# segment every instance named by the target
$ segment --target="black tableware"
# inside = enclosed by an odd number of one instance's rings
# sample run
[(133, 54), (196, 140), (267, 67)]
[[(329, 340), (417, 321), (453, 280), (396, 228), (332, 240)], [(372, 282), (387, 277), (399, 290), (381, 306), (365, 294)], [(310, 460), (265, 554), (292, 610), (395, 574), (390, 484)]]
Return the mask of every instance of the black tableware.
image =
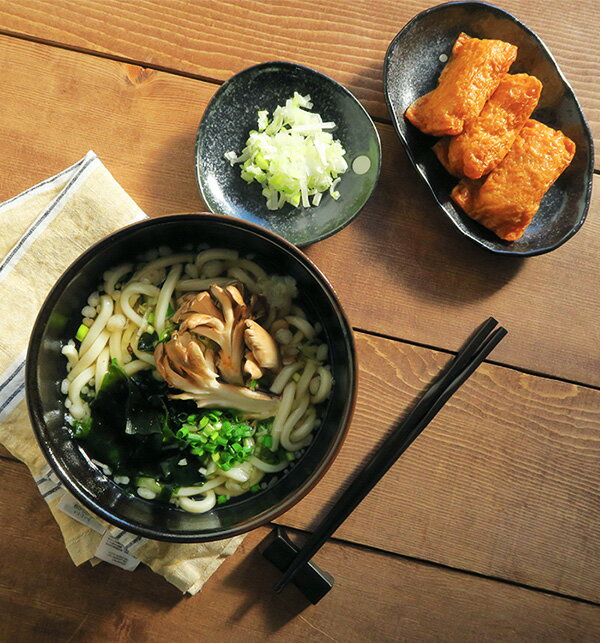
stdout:
[[(26, 362), (27, 401), (34, 430), (47, 461), (69, 491), (83, 504), (103, 519), (127, 531), (158, 540), (192, 542), (217, 540), (248, 531), (270, 521), (296, 503), (318, 482), (333, 460), (343, 441), (355, 399), (355, 355), (351, 329), (335, 293), (322, 273), (293, 245), (257, 226), (231, 218), (213, 215), (174, 215), (141, 222), (118, 231), (91, 247), (68, 268), (51, 291), (42, 307), (33, 329)], [(200, 244), (237, 249), (244, 254), (252, 253), (266, 270), (279, 275), (290, 275), (296, 279), (302, 305), (310, 318), (321, 321), (329, 348), (329, 355), (335, 384), (323, 414), (322, 422), (305, 454), (293, 464), (293, 468), (262, 492), (241, 496), (204, 514), (187, 513), (167, 504), (148, 501), (127, 492), (104, 475), (72, 437), (65, 424), (65, 396), (59, 391), (66, 372), (66, 361), (60, 349), (75, 334), (80, 318), (79, 313), (89, 294), (96, 289), (104, 271), (162, 245), (169, 245), (173, 250)]]
[(291, 542), (281, 528), (277, 528), (273, 541), (262, 554), (285, 573), (275, 587), (276, 592), (281, 591), (292, 580), (312, 603), (317, 603), (333, 585), (333, 577), (309, 562), (312, 557), (360, 503), (410, 445), (415, 440), (452, 396), (507, 334), (506, 329), (497, 326), (498, 322), (490, 317), (473, 335), (438, 379), (429, 387), (406, 417), (398, 423), (392, 432), (379, 446), (368, 460), (366, 464), (300, 549)]
[[(373, 192), (379, 176), (381, 157), (379, 136), (371, 118), (353, 95), (336, 81), (310, 68), (287, 62), (268, 62), (248, 68), (232, 77), (219, 88), (205, 111), (198, 130), (196, 145), (196, 176), (203, 199), (211, 211), (239, 218), (262, 226), (301, 246), (321, 240), (342, 229), (356, 217)], [(338, 126), (332, 132), (335, 139), (339, 139), (345, 149), (349, 168), (336, 188), (342, 196), (336, 201), (326, 192), (319, 206), (307, 208), (295, 207), (287, 204), (279, 211), (268, 211), (259, 183), (248, 184), (240, 177), (240, 166), (233, 166), (223, 157), (229, 150), (240, 154), (251, 130), (257, 129), (257, 110), (268, 110), (270, 117), (277, 105), (283, 105), (296, 92), (311, 96), (314, 112), (320, 114), (324, 121), (333, 121)], [(358, 157), (366, 157), (362, 167), (354, 172), (353, 165)]]
[[(499, 254), (526, 256), (538, 255), (555, 249), (575, 234), (584, 222), (590, 202), (593, 170), (593, 143), (589, 127), (574, 93), (548, 49), (535, 33), (506, 11), (482, 2), (454, 2), (437, 6), (420, 13), (407, 24), (392, 41), (385, 56), (384, 85), (387, 104), (395, 127), (410, 159), (442, 210), (459, 231), (482, 247)], [(437, 139), (423, 134), (405, 119), (404, 112), (413, 101), (436, 87), (438, 79), (457, 37), (463, 31), (471, 37), (501, 39), (518, 46), (518, 56), (509, 73), (527, 73), (540, 79), (543, 84), (541, 99), (532, 117), (564, 133), (576, 143), (577, 151), (572, 162), (544, 197), (540, 209), (521, 239), (513, 242), (505, 242), (466, 215), (450, 198), (450, 193), (457, 181), (440, 165), (431, 148)]]

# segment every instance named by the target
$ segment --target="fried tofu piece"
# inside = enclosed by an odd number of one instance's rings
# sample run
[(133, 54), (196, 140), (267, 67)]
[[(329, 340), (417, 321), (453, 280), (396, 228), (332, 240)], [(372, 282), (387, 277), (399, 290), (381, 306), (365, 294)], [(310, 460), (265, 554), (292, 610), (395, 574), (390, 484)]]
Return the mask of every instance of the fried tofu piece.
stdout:
[(491, 230), (502, 239), (512, 241), (520, 238), (538, 210), (542, 199), (549, 188), (572, 161), (576, 148), (575, 143), (562, 133), (534, 120), (528, 120), (517, 137), (511, 149), (498, 166), (486, 177), (477, 181), (463, 179), (452, 191), (451, 197), (468, 215)]
[(520, 131), (536, 107), (542, 90), (542, 83), (536, 77), (523, 73), (514, 75), (506, 74), (478, 117), (466, 123), (463, 132), (455, 137), (441, 139), (433, 148), (442, 165), (454, 176), (478, 179), (492, 171), (507, 154)]
[(499, 40), (472, 38), (462, 32), (454, 44), (451, 57), (440, 75), (437, 88), (414, 101), (406, 111), (405, 116), (411, 123), (425, 133), (436, 136), (457, 135), (463, 131), (465, 122), (475, 118), (479, 115), (487, 101), (493, 93), (517, 56), (517, 47), (509, 43)]

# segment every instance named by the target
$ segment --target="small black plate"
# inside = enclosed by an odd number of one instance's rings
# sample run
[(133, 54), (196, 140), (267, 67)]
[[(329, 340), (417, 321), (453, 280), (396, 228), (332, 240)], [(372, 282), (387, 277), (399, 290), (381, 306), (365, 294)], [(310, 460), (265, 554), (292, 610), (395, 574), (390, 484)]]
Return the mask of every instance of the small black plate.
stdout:
[[(196, 176), (203, 199), (212, 212), (231, 216), (257, 224), (285, 238), (296, 245), (307, 245), (325, 238), (342, 229), (356, 217), (371, 195), (378, 180), (381, 162), (381, 149), (378, 133), (370, 117), (355, 97), (339, 83), (310, 68), (287, 62), (268, 62), (245, 69), (231, 78), (220, 87), (207, 107), (199, 127), (196, 144)], [(224, 157), (225, 153), (232, 150), (240, 154), (245, 145), (249, 131), (257, 128), (257, 111), (267, 109), (271, 118), (274, 109), (295, 93), (311, 96), (314, 112), (320, 114), (324, 121), (334, 121), (338, 127), (331, 132), (344, 146), (349, 167), (337, 187), (341, 197), (336, 201), (326, 192), (319, 206), (305, 209), (287, 204), (280, 210), (273, 212), (268, 210), (259, 183), (248, 184), (241, 178), (239, 165), (232, 167)], [(352, 162), (359, 156), (368, 156), (371, 167), (363, 174), (354, 173)]]
[[(558, 247), (574, 235), (584, 222), (590, 204), (593, 170), (593, 141), (589, 127), (573, 91), (548, 49), (535, 33), (510, 14), (492, 5), (481, 2), (453, 2), (434, 7), (417, 15), (397, 35), (390, 44), (385, 57), (384, 86), (387, 104), (396, 130), (409, 158), (432, 193), (438, 205), (460, 231), (476, 243), (493, 252), (508, 255), (531, 256), (545, 253)], [(470, 218), (451, 201), (450, 192), (458, 180), (448, 174), (440, 164), (431, 149), (437, 139), (423, 134), (404, 118), (405, 111), (412, 102), (437, 86), (437, 81), (458, 35), (463, 31), (471, 37), (500, 39), (518, 46), (518, 56), (509, 73), (526, 73), (536, 76), (543, 84), (541, 99), (532, 117), (564, 133), (576, 143), (577, 150), (573, 161), (546, 194), (537, 213), (521, 239), (514, 242), (505, 242)]]

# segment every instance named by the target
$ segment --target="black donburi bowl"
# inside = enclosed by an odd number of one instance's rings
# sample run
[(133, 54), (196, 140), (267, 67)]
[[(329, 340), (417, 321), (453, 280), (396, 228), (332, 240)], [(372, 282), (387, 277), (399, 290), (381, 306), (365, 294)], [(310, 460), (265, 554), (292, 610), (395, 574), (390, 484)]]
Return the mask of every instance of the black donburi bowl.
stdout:
[[(130, 225), (105, 238), (84, 253), (65, 271), (44, 302), (33, 329), (27, 356), (26, 377), (28, 407), (35, 434), (48, 462), (69, 491), (84, 505), (103, 519), (123, 529), (152, 539), (182, 542), (201, 542), (221, 539), (248, 531), (270, 521), (300, 500), (319, 480), (332, 462), (344, 438), (355, 401), (355, 352), (351, 328), (335, 293), (325, 277), (304, 254), (287, 241), (253, 224), (217, 215), (174, 215)], [(71, 436), (65, 424), (64, 397), (59, 390), (66, 373), (66, 363), (60, 349), (73, 336), (79, 323), (80, 311), (90, 292), (96, 290), (104, 271), (161, 245), (167, 245), (175, 250), (189, 244), (202, 244), (236, 249), (245, 254), (252, 253), (263, 267), (272, 274), (290, 275), (297, 280), (301, 303), (310, 318), (321, 322), (328, 345), (335, 384), (312, 443), (289, 472), (264, 491), (235, 499), (204, 514), (187, 513), (172, 506), (147, 501), (130, 494), (106, 477)]]
[[(385, 58), (384, 87), (388, 107), (396, 130), (409, 158), (428, 187), (440, 208), (461, 233), (488, 250), (499, 254), (523, 256), (538, 255), (555, 249), (574, 235), (584, 222), (590, 204), (593, 169), (593, 143), (590, 130), (574, 93), (548, 49), (535, 33), (508, 12), (483, 2), (452, 2), (433, 7), (419, 14), (408, 23), (391, 42)], [(527, 73), (540, 79), (543, 85), (540, 101), (531, 117), (564, 133), (575, 142), (577, 149), (573, 161), (546, 194), (537, 213), (521, 239), (513, 242), (505, 242), (466, 215), (450, 198), (450, 192), (458, 181), (444, 170), (431, 149), (437, 139), (423, 134), (404, 117), (405, 111), (414, 100), (435, 88), (442, 69), (461, 30), (473, 37), (505, 40), (518, 46), (518, 56), (509, 73)]]

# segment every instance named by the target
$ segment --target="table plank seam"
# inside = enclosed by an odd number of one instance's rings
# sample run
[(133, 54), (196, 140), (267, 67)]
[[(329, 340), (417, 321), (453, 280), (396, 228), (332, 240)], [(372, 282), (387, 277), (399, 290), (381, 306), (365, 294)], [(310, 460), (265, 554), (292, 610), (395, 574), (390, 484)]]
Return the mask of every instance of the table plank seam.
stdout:
[[(492, 359), (487, 359), (482, 363), (502, 367), (512, 371), (563, 383), (570, 384), (593, 390), (600, 390), (600, 385), (589, 384), (578, 380), (570, 379), (552, 375), (541, 371), (519, 367), (503, 362)], [(387, 340), (401, 343), (442, 353), (449, 355), (456, 355), (457, 351), (433, 345), (412, 340), (395, 337), (394, 336), (353, 326), (353, 331), (359, 333)]]
[[(170, 74), (176, 76), (208, 83), (220, 86), (225, 83), (222, 80), (208, 76), (183, 71), (169, 67), (155, 64), (141, 60), (99, 51), (83, 47), (79, 47), (26, 34), (0, 28), (0, 36), (5, 36), (28, 42), (39, 44), (62, 50), (78, 53), (125, 64), (140, 66), (151, 70)], [(370, 114), (373, 121), (378, 124), (392, 125), (391, 118), (386, 118), (376, 117)]]
[(139, 66), (155, 71), (166, 73), (176, 76), (222, 86), (223, 81), (211, 77), (184, 71), (147, 62), (144, 61), (86, 48), (69, 45), (62, 43), (0, 28), (0, 36), (4, 36), (24, 41), (43, 45), (57, 49), (68, 51), (125, 64)]
[[(468, 575), (504, 584), (517, 587), (530, 591), (548, 594), (567, 600), (571, 600), (594, 606), (600, 606), (600, 602), (595, 601), (527, 584), (497, 576), (490, 575), (421, 558), (389, 551), (378, 547), (369, 545), (333, 536), (326, 542), (334, 542), (348, 547), (401, 559), (412, 562), (446, 570), (447, 571)], [(287, 525), (285, 522), (275, 521), (272, 525), (278, 524), (284, 526), (288, 532), (307, 535), (311, 533), (310, 531)], [(318, 564), (318, 560), (314, 561)]]
[[(359, 550), (371, 552), (437, 568), (457, 573), (476, 577), (535, 592), (547, 594), (567, 600), (574, 601), (594, 606), (600, 606), (599, 602), (577, 596), (559, 592), (549, 589), (515, 581), (510, 579), (483, 573), (422, 558), (390, 551), (379, 547), (342, 538), (333, 535), (328, 541)], [(311, 534), (310, 530), (300, 528), (288, 524), (284, 521), (277, 520), (270, 524), (271, 528), (278, 524), (284, 526), (290, 532), (303, 535)], [(12, 462), (21, 465), (25, 468), (25, 464), (12, 456), (0, 454), (0, 461)]]
[[(171, 74), (177, 76), (209, 83), (220, 86), (225, 82), (219, 79), (209, 76), (187, 72), (171, 67), (158, 65), (142, 60), (121, 56), (107, 52), (102, 52), (97, 50), (80, 47), (38, 37), (23, 33), (5, 29), (0, 29), (0, 34), (5, 36), (36, 43), (64, 50), (70, 51), (127, 64), (142, 66), (147, 69)], [(373, 121), (379, 124), (392, 125), (392, 118), (383, 118), (370, 115)], [(594, 169), (592, 173), (600, 175), (600, 169)]]

